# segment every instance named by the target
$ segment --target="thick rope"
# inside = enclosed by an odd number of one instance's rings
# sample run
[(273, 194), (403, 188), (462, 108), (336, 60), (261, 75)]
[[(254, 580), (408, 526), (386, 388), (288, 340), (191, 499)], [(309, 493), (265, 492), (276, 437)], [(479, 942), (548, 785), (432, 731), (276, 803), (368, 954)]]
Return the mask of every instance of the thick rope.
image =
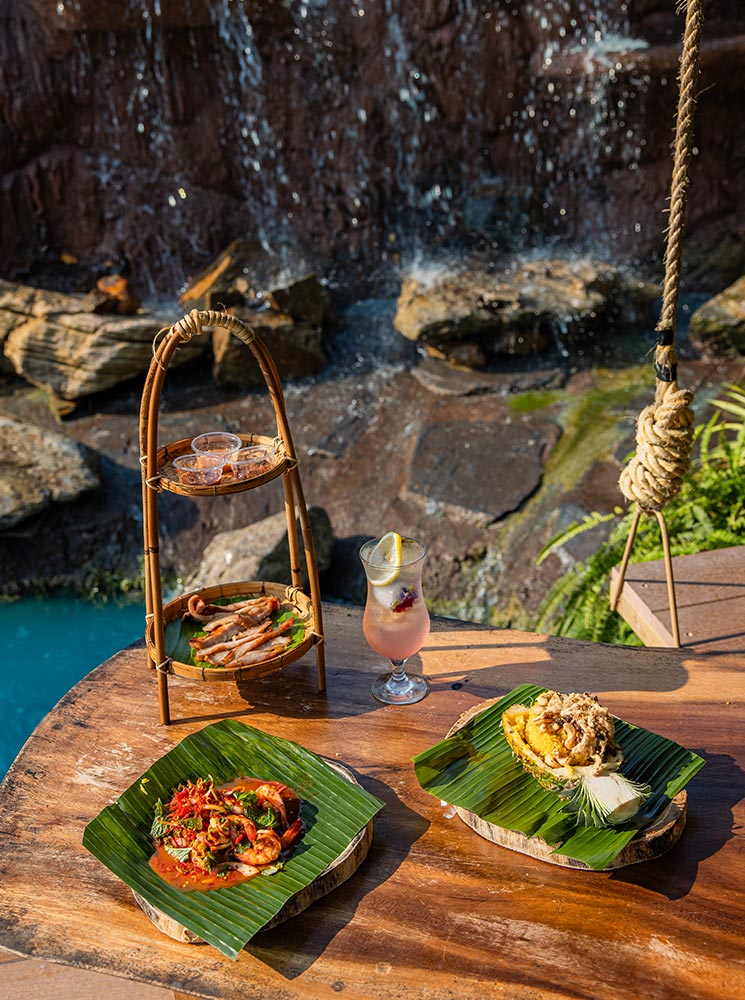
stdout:
[[(671, 191), (667, 247), (665, 257), (665, 273), (662, 310), (658, 330), (675, 330), (675, 326), (680, 280), (682, 246), (689, 181), (689, 167), (693, 149), (694, 119), (699, 70), (699, 53), (703, 22), (702, 0), (688, 0), (679, 79), (679, 99), (676, 123), (675, 149)], [(679, 9), (686, 8), (684, 2)]]
[(681, 271), (682, 244), (689, 179), (689, 168), (693, 147), (693, 126), (699, 68), (699, 52), (703, 21), (702, 0), (688, 0), (686, 21), (680, 65), (679, 90), (675, 143), (661, 315), (657, 327), (658, 337), (654, 363), (657, 380), (654, 403), (644, 409), (637, 422), (637, 453), (620, 475), (619, 486), (629, 501), (636, 501), (645, 512), (658, 511), (679, 492), (690, 463), (694, 418), (691, 408), (694, 393), (677, 385), (677, 358), (674, 343)]

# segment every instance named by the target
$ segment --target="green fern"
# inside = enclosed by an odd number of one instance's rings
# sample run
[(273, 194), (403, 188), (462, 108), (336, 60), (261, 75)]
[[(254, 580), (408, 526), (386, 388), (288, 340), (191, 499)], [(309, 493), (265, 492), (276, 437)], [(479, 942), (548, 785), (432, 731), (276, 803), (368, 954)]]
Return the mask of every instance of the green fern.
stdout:
[[(696, 429), (692, 464), (680, 492), (664, 509), (674, 556), (743, 544), (745, 540), (745, 387), (727, 384), (725, 399), (714, 400), (716, 410), (706, 424)], [(538, 556), (539, 564), (551, 553), (578, 535), (615, 521), (606, 539), (591, 558), (576, 565), (553, 584), (540, 606), (535, 630), (613, 644), (641, 645), (640, 640), (620, 616), (610, 610), (608, 592), (610, 571), (621, 562), (634, 513), (616, 508), (612, 514), (591, 513), (565, 529), (551, 540)], [(640, 522), (633, 550), (633, 561), (640, 562), (662, 558), (662, 544), (656, 519), (644, 517)], [(722, 419), (724, 413), (735, 417), (735, 421)]]

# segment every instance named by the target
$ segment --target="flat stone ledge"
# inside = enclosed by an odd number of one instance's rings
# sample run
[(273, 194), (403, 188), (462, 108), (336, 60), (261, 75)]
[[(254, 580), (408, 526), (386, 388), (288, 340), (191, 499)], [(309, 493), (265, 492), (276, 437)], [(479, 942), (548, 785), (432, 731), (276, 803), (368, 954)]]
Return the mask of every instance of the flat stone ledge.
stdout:
[(460, 421), (447, 424), (431, 424), (422, 429), (415, 447), (405, 490), (405, 499), (436, 509), (440, 506), (456, 516), (479, 523), (488, 524), (517, 509), (539, 486), (542, 481), (544, 458), (558, 438), (558, 430), (553, 424), (511, 420), (498, 423)]

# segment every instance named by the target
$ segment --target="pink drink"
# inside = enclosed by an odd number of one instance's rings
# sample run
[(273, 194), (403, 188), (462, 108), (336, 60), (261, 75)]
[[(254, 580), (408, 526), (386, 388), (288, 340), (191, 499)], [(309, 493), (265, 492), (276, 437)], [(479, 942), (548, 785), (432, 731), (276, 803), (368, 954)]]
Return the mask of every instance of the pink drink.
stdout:
[(429, 692), (429, 682), (422, 675), (405, 671), (406, 660), (422, 648), (430, 629), (430, 621), (421, 586), (422, 571), (427, 551), (423, 543), (411, 538), (402, 538), (393, 531), (366, 543), (360, 549), (360, 556), (368, 581), (367, 597), (363, 618), (363, 633), (372, 649), (390, 660), (391, 671), (378, 676), (371, 685), (372, 696), (385, 704), (406, 705), (420, 701)]
[[(390, 659), (397, 661), (404, 660), (420, 650), (430, 630), (430, 618), (421, 592), (417, 591), (413, 594), (398, 586), (396, 595), (380, 594), (381, 590), (390, 591), (395, 588), (380, 588), (368, 583), (368, 596), (363, 618), (363, 629), (366, 640), (373, 650)], [(380, 598), (392, 595), (392, 601), (384, 603)], [(395, 610), (398, 599), (399, 610)]]

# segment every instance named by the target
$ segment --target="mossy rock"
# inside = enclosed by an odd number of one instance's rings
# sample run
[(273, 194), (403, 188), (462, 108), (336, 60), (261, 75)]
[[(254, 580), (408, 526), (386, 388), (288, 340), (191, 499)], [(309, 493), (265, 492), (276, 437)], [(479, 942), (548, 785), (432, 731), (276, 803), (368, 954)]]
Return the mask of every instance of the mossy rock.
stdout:
[(728, 354), (736, 353), (745, 355), (745, 275), (733, 284), (701, 306), (692, 316), (690, 322), (690, 338), (699, 349)]

